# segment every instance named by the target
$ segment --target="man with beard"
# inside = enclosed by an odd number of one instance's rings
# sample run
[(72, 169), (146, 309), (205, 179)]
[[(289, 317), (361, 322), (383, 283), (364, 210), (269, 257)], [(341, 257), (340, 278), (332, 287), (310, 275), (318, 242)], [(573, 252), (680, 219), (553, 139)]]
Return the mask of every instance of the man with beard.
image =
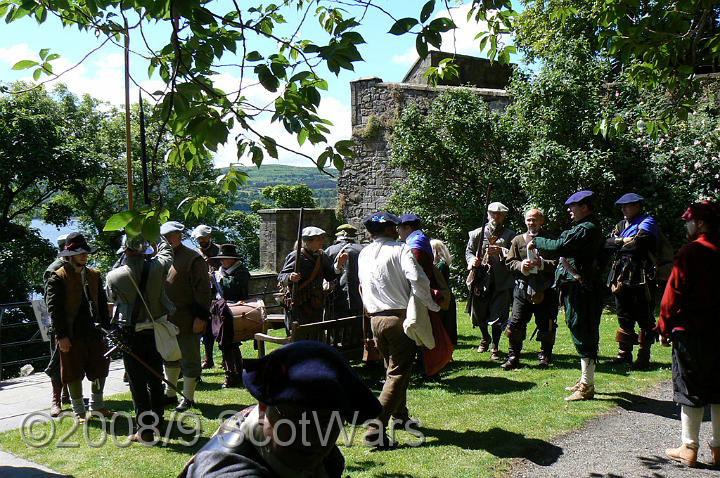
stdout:
[[(204, 259), (208, 265), (209, 271), (211, 274), (220, 268), (221, 264), (219, 260), (214, 258), (219, 254), (219, 247), (211, 240), (212, 227), (202, 224), (194, 229), (191, 234), (191, 239), (198, 244), (197, 250)], [(209, 320), (202, 336), (202, 340), (204, 347), (204, 358), (201, 364), (201, 369), (210, 369), (214, 366), (213, 351), (215, 340), (212, 329), (212, 325)]]
[[(608, 277), (608, 285), (614, 295), (619, 326), (616, 336), (619, 350), (616, 357), (605, 362), (609, 364), (632, 363), (631, 368), (635, 370), (646, 370), (650, 364), (650, 349), (656, 338), (655, 327), (653, 291), (654, 268), (651, 256), (656, 253), (658, 238), (658, 229), (653, 218), (643, 213), (643, 197), (634, 193), (627, 193), (617, 200), (616, 204), (621, 206), (624, 217), (615, 227), (605, 245), (606, 249), (615, 252), (616, 256)], [(637, 359), (633, 364), (632, 352), (634, 344), (639, 344)], [(634, 334), (635, 323), (639, 326), (639, 334)]]
[[(483, 336), (477, 351), (481, 353), (487, 351), (492, 342), (491, 360), (500, 360), (499, 349), (499, 342), (508, 319), (513, 278), (505, 263), (511, 240), (516, 236), (515, 232), (503, 225), (508, 209), (505, 205), (499, 202), (493, 202), (488, 205), (487, 215), (488, 221), (484, 231), (484, 238), (480, 237), (483, 227), (470, 231), (465, 254), (468, 270), (474, 269), (479, 273), (482, 268), (489, 268), (484, 286), (471, 291), (466, 310), (471, 316), (473, 327), (480, 327)], [(492, 330), (492, 337), (488, 331), (488, 325)]]
[(103, 393), (104, 385), (109, 369), (109, 360), (103, 356), (107, 350), (107, 344), (101, 332), (96, 327), (96, 323), (105, 328), (109, 327), (109, 316), (106, 296), (99, 271), (86, 266), (89, 254), (97, 252), (96, 248), (89, 246), (83, 235), (79, 233), (72, 233), (67, 236), (64, 250), (58, 255), (69, 259), (48, 279), (46, 300), (60, 355), (60, 371), (63, 384), (68, 385), (73, 412), (77, 421), (81, 423), (85, 421), (85, 406), (82, 396), (82, 378), (87, 377), (92, 383), (90, 410), (104, 416), (112, 415), (104, 405)]
[(711, 454), (711, 465), (720, 467), (720, 361), (720, 321), (717, 314), (720, 309), (720, 276), (717, 272), (720, 268), (720, 210), (715, 203), (705, 201), (691, 205), (683, 215), (688, 237), (691, 242), (682, 247), (675, 257), (672, 270), (662, 299), (660, 316), (655, 331), (661, 335), (663, 345), (673, 345), (672, 356), (673, 400), (681, 406), (681, 430), (682, 446), (665, 451), (669, 457), (690, 467), (697, 466), (700, 427), (707, 404), (711, 409), (712, 435), (709, 443)]
[(537, 339), (541, 344), (541, 350), (538, 357), (540, 367), (548, 367), (551, 361), (557, 326), (558, 300), (557, 290), (552, 289), (557, 261), (545, 259), (532, 251), (528, 253), (527, 244), (537, 237), (545, 237), (541, 230), (545, 219), (541, 211), (537, 209), (529, 209), (525, 215), (527, 232), (515, 237), (512, 241), (506, 264), (516, 277), (513, 295), (512, 315), (505, 333), (509, 340), (509, 355), (507, 361), (500, 366), (506, 370), (520, 368), (520, 354), (530, 318), (534, 313), (537, 332)]
[(584, 190), (571, 195), (565, 203), (573, 223), (572, 227), (562, 233), (558, 239), (535, 237), (528, 244), (528, 251), (536, 248), (545, 257), (559, 257), (555, 278), (555, 285), (559, 290), (560, 297), (565, 309), (566, 321), (576, 348), (581, 360), (581, 377), (575, 385), (565, 388), (573, 393), (564, 400), (569, 401), (586, 400), (594, 398), (594, 376), (599, 344), (599, 328), (603, 305), (600, 260), (604, 242), (598, 217), (594, 213), (594, 195), (592, 191)]

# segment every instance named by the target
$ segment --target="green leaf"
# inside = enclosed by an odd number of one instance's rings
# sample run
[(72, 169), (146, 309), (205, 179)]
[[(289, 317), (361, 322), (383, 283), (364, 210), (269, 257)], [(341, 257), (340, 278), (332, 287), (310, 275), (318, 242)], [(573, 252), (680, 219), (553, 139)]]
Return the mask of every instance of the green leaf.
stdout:
[(33, 73), (33, 77), (34, 81), (38, 81), (43, 71), (42, 69), (38, 68)]
[(246, 60), (249, 61), (259, 61), (263, 59), (263, 56), (257, 51), (252, 51), (246, 55)]
[(438, 18), (429, 23), (427, 28), (433, 31), (440, 32), (445, 32), (452, 29), (456, 28), (455, 23), (451, 19), (447, 18)]
[(411, 18), (403, 18), (396, 21), (391, 28), (388, 33), (395, 35), (401, 35), (406, 33), (414, 26), (418, 24), (417, 19)]
[(425, 58), (427, 56), (428, 52), (428, 47), (423, 35), (418, 35), (416, 39), (416, 50), (420, 58)]
[(113, 231), (121, 229), (125, 226), (138, 215), (138, 212), (134, 210), (127, 210), (115, 214), (109, 218), (104, 227), (102, 231)]
[(16, 70), (27, 69), (38, 65), (38, 62), (30, 60), (22, 60), (13, 65), (12, 70)]
[(49, 48), (44, 48), (39, 51), (39, 56), (42, 60), (46, 60), (45, 59), (48, 54), (50, 50)]
[(142, 226), (142, 235), (145, 240), (149, 241), (153, 241), (160, 237), (160, 224), (157, 215), (152, 215), (144, 218)]
[(263, 64), (256, 66), (254, 70), (258, 76), (258, 79), (262, 85), (265, 89), (272, 92), (276, 92), (279, 86), (279, 80), (275, 77), (267, 66)]
[(266, 150), (271, 157), (277, 159), (278, 157), (276, 142), (273, 138), (268, 136), (265, 136), (260, 138)]
[(425, 22), (427, 21), (434, 10), (435, 6), (435, 0), (429, 0), (423, 7), (420, 16), (420, 22), (424, 23)]

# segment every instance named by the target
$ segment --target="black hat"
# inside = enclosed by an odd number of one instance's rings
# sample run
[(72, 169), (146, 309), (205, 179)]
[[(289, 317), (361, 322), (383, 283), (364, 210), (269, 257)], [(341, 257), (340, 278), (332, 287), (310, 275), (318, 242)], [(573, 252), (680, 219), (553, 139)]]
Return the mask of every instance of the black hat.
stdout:
[(236, 246), (233, 244), (223, 244), (219, 246), (219, 254), (210, 259), (242, 259), (237, 255)]
[(87, 253), (91, 254), (96, 252), (97, 248), (89, 246), (85, 238), (81, 233), (74, 232), (67, 235), (64, 249), (57, 256), (63, 257), (72, 256)]
[(243, 359), (243, 381), (249, 393), (261, 403), (272, 406), (291, 404), (310, 409), (339, 411), (347, 422), (357, 424), (377, 417), (382, 410), (382, 406), (372, 392), (357, 375), (338, 351), (328, 345), (315, 341), (297, 341), (286, 345), (259, 359)]
[(405, 214), (400, 217), (400, 224), (403, 225), (407, 224), (412, 226), (416, 226), (419, 227), (421, 220), (418, 216), (412, 213), (408, 214)]

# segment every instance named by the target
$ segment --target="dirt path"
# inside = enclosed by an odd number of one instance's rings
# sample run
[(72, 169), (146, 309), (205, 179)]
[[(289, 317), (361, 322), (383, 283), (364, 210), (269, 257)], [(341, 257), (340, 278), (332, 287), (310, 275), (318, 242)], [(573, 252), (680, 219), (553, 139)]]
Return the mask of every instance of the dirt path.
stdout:
[(701, 428), (701, 446), (698, 458), (699, 468), (687, 468), (667, 458), (665, 454), (665, 448), (680, 446), (680, 434), (679, 407), (672, 402), (672, 385), (668, 380), (645, 392), (640, 396), (628, 394), (620, 404), (604, 415), (585, 423), (581, 429), (549, 441), (562, 451), (557, 458), (519, 459), (513, 461), (511, 471), (505, 478), (547, 478), (551, 477), (574, 478), (646, 478), (720, 477), (720, 471), (705, 465), (710, 462), (710, 452), (707, 444), (711, 431), (708, 410)]

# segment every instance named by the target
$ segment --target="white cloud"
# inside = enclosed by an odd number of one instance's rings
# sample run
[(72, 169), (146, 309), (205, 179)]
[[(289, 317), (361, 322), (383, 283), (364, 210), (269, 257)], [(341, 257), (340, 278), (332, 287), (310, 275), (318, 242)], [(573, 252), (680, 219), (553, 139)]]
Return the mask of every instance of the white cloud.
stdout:
[(396, 64), (405, 65), (409, 67), (413, 65), (417, 60), (419, 58), (416, 51), (414, 47), (408, 49), (405, 53), (398, 55), (394, 55), (391, 59), (391, 63)]

